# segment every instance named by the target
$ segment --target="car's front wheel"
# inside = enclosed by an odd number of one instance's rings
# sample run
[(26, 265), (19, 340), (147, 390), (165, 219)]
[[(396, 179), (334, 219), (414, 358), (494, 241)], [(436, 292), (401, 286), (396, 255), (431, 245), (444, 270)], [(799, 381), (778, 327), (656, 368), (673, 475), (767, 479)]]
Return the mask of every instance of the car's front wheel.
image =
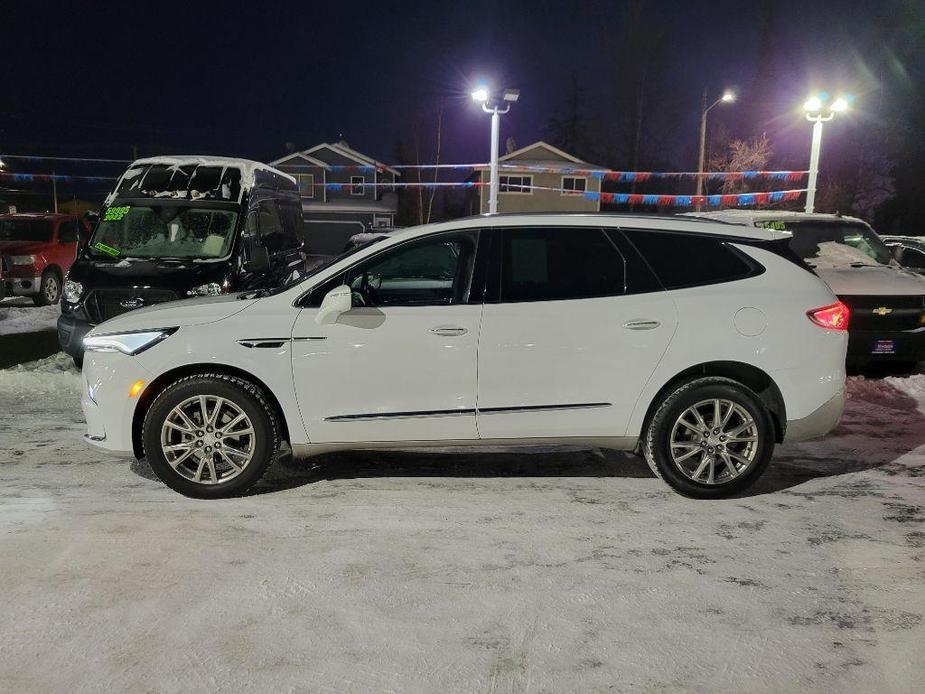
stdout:
[(152, 469), (165, 484), (184, 495), (200, 498), (217, 498), (240, 495), (256, 483), (277, 455), (280, 443), (278, 419), (262, 390), (246, 380), (223, 374), (200, 374), (180, 378), (157, 396), (145, 416), (143, 428), (143, 440), (145, 455)]
[(37, 294), (33, 295), (33, 303), (37, 306), (56, 305), (60, 299), (61, 293), (61, 282), (57, 273), (53, 270), (46, 270), (42, 275), (39, 290)]
[(773, 424), (767, 408), (754, 391), (731, 379), (716, 377), (704, 377), (683, 383), (668, 395), (653, 416), (645, 433), (643, 452), (652, 470), (677, 491), (685, 495), (698, 498), (719, 498), (739, 492), (754, 483), (767, 467), (773, 452), (775, 438)]

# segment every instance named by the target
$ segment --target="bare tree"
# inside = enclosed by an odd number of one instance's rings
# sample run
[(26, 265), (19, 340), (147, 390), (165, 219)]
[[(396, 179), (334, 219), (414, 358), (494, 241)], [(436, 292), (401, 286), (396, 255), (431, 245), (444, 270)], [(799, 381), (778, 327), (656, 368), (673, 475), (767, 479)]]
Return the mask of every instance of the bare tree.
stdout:
[[(710, 159), (709, 166), (710, 171), (736, 172), (765, 170), (772, 155), (772, 148), (767, 134), (763, 134), (748, 140), (732, 139), (721, 154)], [(723, 194), (731, 194), (749, 191), (749, 184), (743, 179), (732, 178), (723, 180), (721, 190)]]

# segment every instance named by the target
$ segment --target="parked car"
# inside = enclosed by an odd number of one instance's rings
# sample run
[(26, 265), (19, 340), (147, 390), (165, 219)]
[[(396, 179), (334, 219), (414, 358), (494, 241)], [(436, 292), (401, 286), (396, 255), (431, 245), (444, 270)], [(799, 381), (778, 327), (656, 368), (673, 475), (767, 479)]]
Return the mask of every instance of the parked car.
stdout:
[(83, 353), (82, 338), (92, 327), (130, 310), (192, 296), (217, 295), (246, 289), (276, 286), (294, 272), (304, 271), (302, 215), (298, 188), (293, 178), (265, 165), (247, 160), (204, 157), (160, 157), (135, 161), (121, 177), (106, 200), (90, 240), (66, 279), (62, 315), (57, 324), (60, 346), (80, 365)]
[(601, 215), (516, 215), (473, 218), (415, 228), (344, 254), (304, 279), (278, 288), (191, 300), (129, 312), (93, 329), (86, 337), (83, 404), (90, 443), (126, 455), (145, 456), (156, 474), (171, 488), (194, 497), (218, 497), (241, 493), (259, 480), (286, 440), (296, 456), (339, 449), (465, 445), (587, 445), (641, 451), (656, 474), (681, 493), (696, 497), (721, 497), (751, 486), (769, 463), (775, 443), (823, 436), (838, 422), (844, 402), (847, 308), (789, 251), (787, 235), (763, 229), (693, 220)]
[(912, 370), (918, 362), (925, 359), (925, 278), (902, 267), (894, 259), (890, 250), (867, 223), (860, 219), (840, 215), (816, 214), (770, 210), (726, 210), (712, 213), (698, 213), (699, 217), (783, 231), (791, 235), (791, 247), (832, 289), (850, 309), (852, 318), (849, 333), (848, 362), (855, 367), (887, 361), (896, 370)]
[(73, 215), (42, 213), (18, 213), (14, 214), (0, 214), (0, 276), (3, 285), (0, 291), (0, 296), (29, 296), (37, 306), (56, 304), (60, 299), (65, 276), (75, 259), (82, 240), (86, 240), (89, 230), (83, 219)]
[(910, 270), (921, 274), (925, 273), (925, 238), (912, 236), (888, 235), (881, 235), (880, 237), (893, 254), (893, 258), (901, 265)]

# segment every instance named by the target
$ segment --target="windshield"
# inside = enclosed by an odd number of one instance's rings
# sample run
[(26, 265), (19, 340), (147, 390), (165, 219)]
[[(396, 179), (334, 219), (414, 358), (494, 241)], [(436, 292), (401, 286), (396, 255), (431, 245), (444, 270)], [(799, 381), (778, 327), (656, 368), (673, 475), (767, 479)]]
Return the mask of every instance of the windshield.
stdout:
[(174, 257), (189, 258), (220, 258), (229, 254), (233, 242), (237, 213), (229, 209), (206, 208), (175, 204), (146, 204), (128, 204), (110, 207), (105, 210), (89, 244), (89, 254), (98, 257), (121, 257), (154, 258)]
[(0, 241), (14, 241), (47, 242), (52, 241), (52, 225), (50, 221), (29, 219), (0, 219)]
[(791, 233), (790, 248), (812, 266), (826, 265), (831, 266), (875, 266), (879, 264), (889, 265), (892, 259), (892, 254), (876, 233), (865, 224), (833, 221), (834, 222), (787, 222), (782, 226)]

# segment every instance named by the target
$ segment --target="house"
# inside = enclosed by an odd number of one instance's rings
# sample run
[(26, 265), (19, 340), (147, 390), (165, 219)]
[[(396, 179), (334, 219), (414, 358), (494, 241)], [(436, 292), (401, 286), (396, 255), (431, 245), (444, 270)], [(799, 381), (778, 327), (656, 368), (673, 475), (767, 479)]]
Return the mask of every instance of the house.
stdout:
[(376, 160), (350, 148), (346, 142), (342, 141), (333, 144), (323, 143), (299, 152), (295, 152), (269, 163), (275, 167), (295, 177), (299, 182), (306, 233), (306, 242), (310, 255), (330, 255), (342, 252), (351, 236), (377, 228), (392, 228), (394, 224), (397, 207), (397, 197), (394, 186), (382, 185), (396, 182), (399, 172)]
[[(541, 140), (499, 158), (499, 184), (498, 213), (561, 212), (600, 212), (599, 195), (591, 199), (583, 194), (589, 192), (600, 193), (602, 177), (605, 168), (581, 160)], [(489, 166), (479, 166), (480, 192), (480, 213), (487, 213), (489, 208)], [(593, 175), (597, 170), (602, 175)]]

